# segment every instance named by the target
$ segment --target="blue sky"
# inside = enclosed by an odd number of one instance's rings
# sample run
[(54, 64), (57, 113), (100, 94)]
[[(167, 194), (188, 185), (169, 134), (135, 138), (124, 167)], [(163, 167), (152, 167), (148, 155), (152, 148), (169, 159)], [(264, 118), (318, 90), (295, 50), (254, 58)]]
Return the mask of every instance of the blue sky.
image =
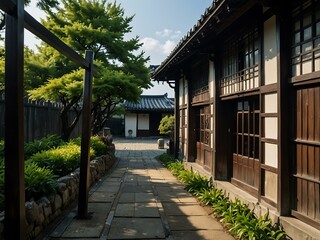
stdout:
[[(156, 65), (160, 64), (170, 53), (184, 35), (193, 27), (204, 12), (206, 8), (210, 6), (213, 0), (117, 0), (125, 10), (125, 15), (130, 16), (135, 15), (132, 22), (132, 33), (127, 37), (130, 37), (138, 35), (143, 45), (142, 50), (146, 51), (146, 56), (150, 56), (150, 60), (149, 64)], [(166, 84), (158, 84), (155, 82), (153, 88), (144, 91), (143, 94), (154, 95), (168, 93), (169, 97), (173, 97), (174, 93), (172, 89)], [(44, 14), (31, 3), (31, 5), (25, 9), (37, 19), (44, 18)], [(25, 44), (31, 47), (38, 43), (31, 34), (26, 31)]]

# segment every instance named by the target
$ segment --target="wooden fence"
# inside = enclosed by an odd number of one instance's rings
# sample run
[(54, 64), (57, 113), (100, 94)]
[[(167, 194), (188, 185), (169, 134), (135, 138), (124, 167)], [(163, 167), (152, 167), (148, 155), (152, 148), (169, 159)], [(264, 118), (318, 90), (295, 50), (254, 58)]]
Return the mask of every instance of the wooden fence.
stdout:
[[(60, 112), (62, 108), (62, 104), (57, 103), (53, 103), (42, 101), (32, 101), (27, 98), (24, 98), (24, 132), (25, 130), (24, 137), (26, 142), (32, 141), (36, 139), (39, 139), (50, 134), (61, 135), (61, 125)], [(5, 110), (4, 95), (0, 95), (0, 139), (4, 139), (5, 133), (4, 129), (5, 129), (4, 119)], [(76, 126), (71, 135), (71, 138), (73, 138), (81, 136), (81, 125), (82, 119), (80, 118)], [(74, 112), (70, 111), (69, 114), (70, 120), (75, 116)]]

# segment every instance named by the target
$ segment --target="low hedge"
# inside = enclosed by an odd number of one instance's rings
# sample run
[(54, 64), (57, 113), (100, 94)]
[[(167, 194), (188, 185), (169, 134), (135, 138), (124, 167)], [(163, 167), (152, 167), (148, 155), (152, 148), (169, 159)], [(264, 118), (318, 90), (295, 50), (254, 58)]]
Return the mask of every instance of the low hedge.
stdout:
[(28, 159), (33, 155), (38, 152), (49, 150), (63, 145), (67, 143), (66, 142), (62, 140), (60, 136), (54, 135), (47, 135), (47, 136), (42, 138), (39, 140), (34, 140), (33, 142), (25, 143), (24, 147), (25, 153), (25, 159)]
[[(64, 176), (68, 174), (74, 170), (79, 167), (80, 161), (80, 157), (81, 151), (80, 146), (73, 143), (69, 143), (66, 145), (64, 145), (58, 148), (45, 151), (39, 152), (30, 157), (26, 162), (32, 162), (37, 163), (38, 166), (46, 168), (51, 170), (56, 175), (60, 176)], [(95, 155), (94, 149), (90, 148), (90, 159), (94, 159)]]
[[(104, 142), (100, 137), (96, 136), (92, 136), (90, 140), (90, 147), (94, 150), (96, 157), (101, 156), (106, 154), (108, 150), (105, 143)], [(71, 140), (70, 141), (70, 142), (75, 144), (79, 146), (81, 146), (81, 138), (76, 138)]]
[[(185, 184), (185, 189), (196, 196), (200, 201), (207, 205), (212, 207), (214, 216), (218, 218), (220, 221), (228, 230), (232, 235), (239, 239), (247, 239), (251, 240), (255, 239), (268, 240), (274, 240), (287, 239), (287, 235), (278, 224), (272, 224), (270, 219), (268, 213), (258, 218), (257, 215), (238, 199), (232, 201), (223, 194), (221, 190), (217, 189), (213, 186), (211, 181), (197, 173), (184, 169), (183, 163), (179, 161), (161, 161), (181, 182)], [(162, 159), (168, 159), (169, 157), (163, 155)]]

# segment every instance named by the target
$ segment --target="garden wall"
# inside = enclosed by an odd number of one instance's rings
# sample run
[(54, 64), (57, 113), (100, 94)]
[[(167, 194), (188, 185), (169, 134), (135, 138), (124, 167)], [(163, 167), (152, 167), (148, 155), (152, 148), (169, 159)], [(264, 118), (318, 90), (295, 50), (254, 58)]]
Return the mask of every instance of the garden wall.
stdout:
[[(25, 142), (29, 142), (47, 136), (48, 134), (52, 135), (53, 134), (60, 136), (61, 134), (61, 125), (60, 112), (62, 108), (62, 104), (57, 103), (53, 103), (42, 101), (32, 101), (26, 98), (24, 100), (24, 110)], [(0, 95), (0, 139), (4, 139), (4, 120), (5, 110), (4, 95)], [(81, 117), (71, 136), (71, 138), (75, 138), (81, 136)], [(71, 119), (75, 116), (75, 112), (71, 111), (69, 113)]]

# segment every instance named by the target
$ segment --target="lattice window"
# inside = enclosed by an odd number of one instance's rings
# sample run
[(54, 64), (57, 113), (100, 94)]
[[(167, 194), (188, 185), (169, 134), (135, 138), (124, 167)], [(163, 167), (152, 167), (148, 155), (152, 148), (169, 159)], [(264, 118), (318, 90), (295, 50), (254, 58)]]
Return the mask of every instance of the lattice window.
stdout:
[(210, 108), (209, 107), (205, 107), (200, 110), (200, 141), (205, 144), (209, 146), (210, 146), (210, 140), (211, 132), (210, 128), (211, 122)]
[(221, 95), (226, 95), (249, 90), (259, 87), (259, 58), (260, 54), (259, 43), (259, 36), (258, 31), (256, 26), (255, 28), (241, 31), (241, 35), (233, 35), (230, 39), (226, 40), (224, 44), (223, 57), (222, 76), (220, 84)]
[(237, 105), (236, 116), (237, 120), (236, 135), (236, 148), (235, 150), (236, 154), (244, 156), (251, 158), (259, 159), (259, 135), (260, 137), (259, 130), (259, 103), (258, 99), (255, 98), (243, 101), (239, 101)]
[(320, 1), (308, 1), (295, 8), (292, 13), (293, 17), (292, 42), (292, 77), (310, 73), (320, 70)]

